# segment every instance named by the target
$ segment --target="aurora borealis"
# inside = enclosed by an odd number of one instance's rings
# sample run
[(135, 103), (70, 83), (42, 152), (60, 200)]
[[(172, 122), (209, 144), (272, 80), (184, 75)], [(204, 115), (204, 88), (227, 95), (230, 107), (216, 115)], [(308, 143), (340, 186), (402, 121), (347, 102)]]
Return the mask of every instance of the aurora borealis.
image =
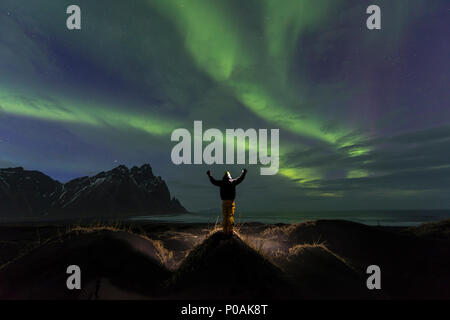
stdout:
[[(249, 176), (238, 197), (240, 208), (249, 211), (359, 209), (441, 209), (450, 207), (450, 114), (448, 16), (448, 0), (429, 1), (259, 0), (161, 0), (99, 1), (3, 0), (0, 4), (0, 167), (18, 166), (39, 170), (61, 181), (110, 169), (120, 164), (131, 166), (149, 163), (167, 182), (171, 191), (191, 211), (217, 206), (217, 198), (204, 172), (209, 169), (218, 175), (227, 168), (221, 165), (197, 165), (175, 166), (170, 160), (170, 133), (177, 128), (192, 128), (193, 120), (201, 120), (207, 128), (280, 128), (280, 172), (274, 177), (259, 176), (259, 166), (248, 165)], [(377, 3), (382, 9), (382, 30), (370, 31), (365, 27), (366, 7)], [(71, 4), (79, 4), (82, 14), (82, 30), (69, 30), (65, 27), (66, 9)], [(230, 167), (231, 174), (237, 175), (241, 166)]]

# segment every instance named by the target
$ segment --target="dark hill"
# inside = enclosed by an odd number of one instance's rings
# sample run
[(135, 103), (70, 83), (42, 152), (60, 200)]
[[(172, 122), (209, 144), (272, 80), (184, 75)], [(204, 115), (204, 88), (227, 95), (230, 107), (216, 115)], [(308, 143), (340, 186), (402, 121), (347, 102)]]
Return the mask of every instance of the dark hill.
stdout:
[[(157, 243), (139, 236), (125, 232), (108, 230), (95, 230), (91, 231), (74, 231), (58, 239), (53, 240), (35, 249), (0, 269), (0, 299), (91, 299), (102, 298), (104, 286), (115, 287), (117, 291), (123, 290), (147, 296), (160, 296), (164, 290), (163, 282), (171, 277), (171, 273), (163, 264), (165, 253)], [(69, 265), (77, 265), (81, 268), (82, 290), (67, 290), (66, 285), (67, 275), (66, 270)]]
[(289, 287), (284, 280), (282, 272), (278, 268), (249, 246), (236, 235), (229, 237), (220, 231), (213, 234), (192, 250), (182, 263), (174, 275), (173, 282), (176, 297), (183, 298), (206, 298), (211, 299), (230, 298), (234, 299), (245, 298), (280, 298), (289, 296)]
[(382, 227), (373, 227), (343, 220), (318, 220), (299, 224), (288, 227), (288, 241), (294, 245), (307, 243), (311, 244), (323, 241), (328, 249), (345, 260), (347, 264), (353, 267), (361, 274), (365, 275), (368, 266), (374, 264), (380, 266), (383, 276), (383, 288), (391, 298), (413, 298), (424, 297), (431, 298), (449, 296), (449, 289), (450, 279), (448, 272), (450, 265), (450, 255), (448, 255), (450, 244), (448, 240), (430, 236), (426, 237), (417, 234), (427, 233), (423, 230), (438, 229), (445, 230), (445, 223), (409, 229), (409, 232), (395, 232)]
[[(207, 226), (203, 224), (157, 224), (146, 226), (128, 226), (135, 232), (145, 232), (161, 242), (108, 227), (77, 227), (61, 237), (58, 226), (2, 226), (0, 234), (0, 256), (3, 263), (13, 260), (0, 268), (0, 298), (45, 298), (156, 299), (285, 299), (299, 298), (312, 299), (428, 299), (432, 298), (447, 299), (450, 295), (450, 264), (448, 230), (448, 221), (411, 228), (370, 227), (345, 221), (317, 221), (291, 225), (266, 226), (263, 232), (258, 224), (239, 229), (243, 237), (226, 237), (221, 231), (208, 236)], [(83, 292), (69, 292), (65, 287), (67, 265), (78, 264), (82, 268)], [(366, 268), (374, 263), (381, 268), (381, 290), (368, 290)], [(173, 273), (168, 270), (172, 270), (183, 256), (180, 267)], [(199, 244), (186, 255), (186, 249), (195, 244)], [(267, 246), (260, 246), (256, 239), (263, 241)], [(260, 248), (264, 253), (254, 250), (253, 246)]]
[(417, 236), (430, 238), (439, 239), (443, 240), (450, 241), (450, 218), (445, 220), (441, 221), (422, 224), (415, 227), (411, 227), (406, 230), (406, 233), (411, 234), (417, 235)]
[(367, 289), (365, 285), (365, 278), (353, 269), (341, 258), (337, 256), (329, 250), (323, 245), (297, 245), (290, 249), (287, 258), (280, 264), (283, 270), (297, 287), (299, 296), (311, 299), (354, 299), (371, 298), (375, 295)]
[(14, 168), (0, 169), (0, 212), (1, 216), (18, 215), (26, 217), (44, 213), (50, 208), (52, 204), (57, 198), (57, 194), (61, 187), (61, 183), (52, 179), (39, 171), (30, 171), (20, 168)]

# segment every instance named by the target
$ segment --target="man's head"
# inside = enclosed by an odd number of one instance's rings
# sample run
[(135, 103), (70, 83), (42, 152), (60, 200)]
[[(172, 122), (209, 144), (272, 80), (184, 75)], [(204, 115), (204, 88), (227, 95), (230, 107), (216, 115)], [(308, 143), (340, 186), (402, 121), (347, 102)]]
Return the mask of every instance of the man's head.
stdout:
[(223, 177), (223, 180), (228, 180), (232, 179), (232, 177), (229, 171), (226, 171)]

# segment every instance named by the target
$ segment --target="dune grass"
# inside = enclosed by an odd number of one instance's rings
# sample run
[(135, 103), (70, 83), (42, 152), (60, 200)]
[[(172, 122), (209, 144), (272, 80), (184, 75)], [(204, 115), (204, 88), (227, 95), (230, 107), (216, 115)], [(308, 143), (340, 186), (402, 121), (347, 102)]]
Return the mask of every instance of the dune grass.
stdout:
[(152, 243), (156, 250), (156, 253), (162, 264), (170, 270), (173, 270), (179, 263), (174, 260), (174, 252), (166, 248), (161, 240), (156, 240), (151, 238), (144, 232), (141, 233), (134, 231), (131, 225), (126, 225), (120, 222), (116, 222), (111, 224), (107, 224), (102, 222), (95, 222), (87, 225), (75, 224), (66, 226), (65, 230), (61, 230), (61, 228), (57, 228), (56, 232), (56, 236), (52, 236), (45, 238), (42, 237), (38, 227), (36, 231), (36, 240), (32, 242), (30, 246), (29, 246), (19, 254), (10, 260), (1, 265), (0, 268), (1, 269), (17, 260), (34, 250), (55, 241), (62, 243), (66, 240), (79, 235), (106, 231), (115, 232), (120, 232), (125, 233), (142, 238)]

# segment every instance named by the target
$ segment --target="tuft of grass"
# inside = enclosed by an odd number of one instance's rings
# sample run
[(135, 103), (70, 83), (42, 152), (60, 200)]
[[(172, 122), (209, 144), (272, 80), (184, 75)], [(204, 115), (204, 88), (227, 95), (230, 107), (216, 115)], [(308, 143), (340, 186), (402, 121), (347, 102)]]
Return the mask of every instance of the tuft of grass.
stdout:
[(339, 260), (353, 270), (353, 271), (358, 272), (347, 260), (333, 252), (327, 247), (325, 242), (314, 242), (316, 243), (308, 244), (299, 244), (292, 247), (289, 250), (287, 257), (288, 261), (291, 257), (301, 254), (304, 251), (319, 248), (323, 250), (334, 257)]
[(330, 253), (333, 253), (326, 247), (327, 246), (323, 243), (315, 242), (317, 243), (309, 244), (298, 244), (290, 248), (289, 247), (288, 255), (290, 256), (300, 254), (304, 251), (313, 248), (320, 248)]
[(222, 230), (222, 226), (220, 221), (219, 223), (219, 217), (217, 217), (215, 222), (214, 226), (211, 227), (213, 228), (209, 228), (207, 235), (206, 234), (202, 240), (202, 241), (210, 236), (215, 233)]
[(152, 239), (145, 234), (141, 234), (133, 233), (133, 234), (153, 243), (153, 244), (157, 250), (157, 255), (160, 260), (168, 269), (172, 270), (176, 268), (177, 264), (174, 258), (174, 253), (173, 251), (166, 248), (161, 240), (156, 240)]
[[(291, 225), (277, 226), (271, 226), (265, 229), (261, 234), (264, 238), (275, 239), (273, 238), (280, 239), (287, 239), (288, 237), (300, 224), (289, 224)], [(309, 222), (305, 222), (303, 223), (307, 223)]]

